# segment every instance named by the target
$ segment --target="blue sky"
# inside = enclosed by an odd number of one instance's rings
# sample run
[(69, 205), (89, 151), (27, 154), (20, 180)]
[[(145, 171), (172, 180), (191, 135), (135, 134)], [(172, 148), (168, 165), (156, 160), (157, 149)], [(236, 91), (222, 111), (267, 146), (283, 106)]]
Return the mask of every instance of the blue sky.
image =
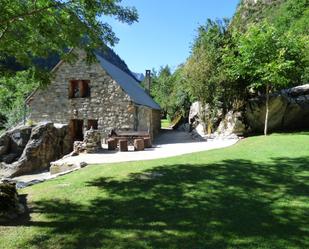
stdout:
[(159, 69), (160, 66), (169, 65), (173, 69), (186, 60), (190, 52), (190, 47), (196, 34), (197, 27), (205, 23), (208, 18), (214, 19), (226, 17), (231, 18), (235, 12), (239, 0), (123, 0), (121, 5), (128, 6), (135, 6), (139, 14), (139, 22), (131, 25), (124, 24), (113, 20), (108, 20), (117, 36), (120, 40), (113, 49), (127, 64), (132, 71), (140, 73), (144, 73), (145, 69)]

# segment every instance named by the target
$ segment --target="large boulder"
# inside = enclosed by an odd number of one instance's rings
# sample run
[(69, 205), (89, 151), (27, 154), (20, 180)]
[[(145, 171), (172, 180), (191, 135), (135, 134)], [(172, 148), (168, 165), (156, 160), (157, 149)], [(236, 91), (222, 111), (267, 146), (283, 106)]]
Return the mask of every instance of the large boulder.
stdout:
[(193, 103), (192, 103), (190, 107), (189, 115), (188, 119), (189, 124), (192, 124), (195, 120), (199, 118), (201, 110), (201, 103), (197, 101)]
[[(71, 151), (73, 142), (69, 134), (68, 125), (55, 125), (49, 122), (40, 124), (31, 129), (31, 134), (26, 144), (25, 143), (26, 139), (16, 137), (16, 132), (14, 131), (4, 134), (4, 136), (9, 136), (10, 146), (4, 150), (5, 154), (0, 155), (0, 176), (11, 177), (17, 176), (33, 172), (37, 170), (48, 169), (50, 162), (60, 158)], [(6, 160), (10, 155), (15, 153), (16, 151), (17, 155), (15, 159)], [(21, 155), (18, 154), (23, 147)], [(3, 141), (7, 141), (4, 138)], [(12, 161), (9, 164), (8, 161)]]
[(12, 162), (20, 157), (24, 149), (30, 138), (32, 128), (28, 126), (20, 126), (3, 134), (0, 138), (0, 162), (3, 161), (9, 161), (3, 159), (7, 158), (9, 154), (11, 159), (10, 161), (6, 163), (10, 163)]
[(246, 127), (243, 116), (241, 112), (237, 112), (229, 111), (222, 120), (219, 125), (216, 131), (216, 134), (226, 137), (233, 135), (235, 135), (240, 136), (245, 134), (246, 132)]
[[(284, 130), (288, 130), (303, 129), (309, 128), (309, 84), (300, 86), (289, 89), (286, 89), (274, 94), (270, 94), (269, 105), (269, 110), (268, 131)], [(249, 125), (253, 131), (258, 132), (262, 132), (264, 128), (265, 117), (266, 107), (266, 100), (265, 96), (254, 98), (249, 100), (246, 109), (246, 119)]]
[[(205, 119), (209, 116), (211, 111), (211, 107), (207, 104), (202, 106), (201, 102), (195, 101), (190, 107), (190, 109), (188, 121), (192, 129), (197, 129), (203, 126), (205, 130), (206, 126), (205, 122)], [(216, 115), (212, 120), (212, 129), (216, 129), (223, 117), (223, 111), (220, 107), (217, 111)]]

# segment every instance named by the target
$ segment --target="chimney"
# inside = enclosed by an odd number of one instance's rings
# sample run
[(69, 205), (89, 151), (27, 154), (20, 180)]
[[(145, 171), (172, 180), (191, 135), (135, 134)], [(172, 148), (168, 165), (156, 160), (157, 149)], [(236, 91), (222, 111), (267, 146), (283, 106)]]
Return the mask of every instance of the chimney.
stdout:
[(145, 81), (145, 88), (146, 94), (147, 92), (150, 96), (151, 80), (152, 82), (151, 75), (151, 70), (146, 70)]

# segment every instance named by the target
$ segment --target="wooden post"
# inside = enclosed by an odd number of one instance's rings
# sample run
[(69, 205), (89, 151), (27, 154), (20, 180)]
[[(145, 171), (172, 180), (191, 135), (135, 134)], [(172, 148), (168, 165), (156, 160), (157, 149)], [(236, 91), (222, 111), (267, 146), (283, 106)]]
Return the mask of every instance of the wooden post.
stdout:
[(266, 106), (265, 121), (264, 131), (264, 135), (267, 136), (268, 129), (268, 125), (269, 109), (269, 84), (267, 84), (266, 87)]

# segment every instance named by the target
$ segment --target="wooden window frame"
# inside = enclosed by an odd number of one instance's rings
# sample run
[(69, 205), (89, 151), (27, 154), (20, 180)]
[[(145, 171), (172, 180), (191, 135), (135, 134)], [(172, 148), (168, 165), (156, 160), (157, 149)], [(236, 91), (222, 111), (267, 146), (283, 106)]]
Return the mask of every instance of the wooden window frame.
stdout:
[(89, 98), (90, 96), (90, 80), (70, 80), (69, 83), (69, 97), (70, 99), (75, 98)]

